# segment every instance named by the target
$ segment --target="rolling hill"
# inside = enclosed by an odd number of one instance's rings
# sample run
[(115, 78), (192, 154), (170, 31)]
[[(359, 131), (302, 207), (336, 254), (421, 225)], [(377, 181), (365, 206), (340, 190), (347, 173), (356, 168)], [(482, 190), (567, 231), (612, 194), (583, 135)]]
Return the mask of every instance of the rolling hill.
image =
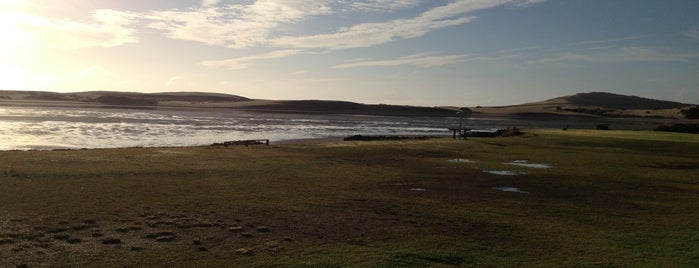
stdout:
[[(60, 106), (69, 107), (119, 107), (157, 109), (229, 109), (260, 112), (380, 115), (415, 116), (455, 116), (459, 107), (426, 107), (382, 104), (366, 104), (343, 101), (311, 100), (263, 100), (251, 99), (235, 95), (197, 92), (174, 92), (150, 93), (95, 91), (71, 93), (60, 93), (40, 91), (0, 91), (0, 105)], [(471, 116), (504, 116), (527, 117), (623, 117), (646, 118), (667, 118), (684, 119), (699, 118), (699, 109), (697, 105), (601, 92), (591, 92), (559, 97), (543, 101), (516, 105), (492, 107), (471, 107)]]
[(688, 111), (697, 105), (683, 103), (652, 99), (635, 96), (624, 95), (602, 92), (590, 92), (554, 98), (544, 101), (517, 105), (493, 107), (477, 107), (472, 110), (478, 114), (503, 115), (506, 116), (533, 116), (540, 115), (563, 116), (600, 117), (625, 117), (648, 118), (689, 118)]
[(0, 104), (9, 105), (53, 106), (74, 107), (96, 107), (100, 108), (117, 107), (152, 109), (228, 109), (261, 112), (290, 113), (313, 113), (377, 115), (414, 116), (454, 116), (455, 110), (446, 108), (409, 106), (380, 104), (376, 105), (365, 104), (343, 101), (307, 100), (256, 100), (234, 95), (214, 93), (188, 92), (143, 93), (129, 92), (96, 91), (72, 93), (60, 93), (40, 91), (0, 91)]

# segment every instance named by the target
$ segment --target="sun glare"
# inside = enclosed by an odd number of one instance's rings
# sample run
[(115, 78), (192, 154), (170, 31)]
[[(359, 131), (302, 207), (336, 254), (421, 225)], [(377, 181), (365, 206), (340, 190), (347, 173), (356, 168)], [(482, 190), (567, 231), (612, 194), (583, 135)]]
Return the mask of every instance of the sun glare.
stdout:
[(37, 64), (41, 65), (43, 61), (37, 60), (38, 49), (41, 43), (36, 42), (35, 33), (31, 32), (31, 27), (26, 27), (27, 23), (32, 21), (32, 16), (26, 13), (29, 5), (26, 1), (20, 0), (0, 0), (0, 36), (2, 36), (2, 41), (0, 41), (0, 89), (26, 89), (32, 85), (27, 84), (32, 81), (31, 77), (36, 76), (30, 72)]
[(5, 6), (20, 6), (24, 4), (24, 0), (0, 0), (0, 5)]

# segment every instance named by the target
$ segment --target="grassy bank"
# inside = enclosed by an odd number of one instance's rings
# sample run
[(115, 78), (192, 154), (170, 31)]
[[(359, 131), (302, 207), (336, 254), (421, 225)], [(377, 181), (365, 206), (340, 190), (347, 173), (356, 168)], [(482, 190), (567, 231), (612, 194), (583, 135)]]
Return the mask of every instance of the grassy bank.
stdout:
[[(420, 141), (362, 142), (331, 142), (319, 144), (238, 147), (152, 148), (64, 151), (0, 152), (0, 266), (51, 264), (61, 266), (150, 266), (363, 267), (531, 266), (691, 266), (699, 263), (699, 177), (699, 136), (676, 133), (536, 130), (519, 137), (459, 140), (439, 139)], [(509, 164), (518, 164), (547, 164), (533, 167)]]

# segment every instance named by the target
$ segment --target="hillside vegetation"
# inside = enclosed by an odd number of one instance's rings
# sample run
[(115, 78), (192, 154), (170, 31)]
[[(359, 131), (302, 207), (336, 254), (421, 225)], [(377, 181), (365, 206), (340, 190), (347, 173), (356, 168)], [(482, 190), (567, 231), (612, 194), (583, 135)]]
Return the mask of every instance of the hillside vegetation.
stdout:
[(208, 108), (283, 113), (309, 113), (420, 116), (456, 116), (457, 111), (467, 111), (463, 116), (523, 116), (542, 118), (553, 116), (598, 118), (603, 117), (661, 118), (670, 119), (694, 119), (699, 117), (696, 105), (600, 92), (584, 93), (550, 99), (545, 101), (515, 105), (494, 107), (428, 107), (382, 104), (366, 104), (343, 101), (315, 100), (257, 100), (234, 95), (213, 93), (191, 92), (144, 93), (100, 91), (69, 93), (61, 93), (34, 91), (0, 91), (0, 104), (13, 105), (68, 106), (108, 107), (113, 106), (136, 108), (199, 109)]
[(569, 96), (555, 98), (540, 102), (529, 103), (518, 105), (495, 107), (478, 107), (473, 109), (475, 113), (513, 116), (524, 115), (549, 115), (591, 117), (622, 117), (645, 118), (690, 119), (695, 118), (692, 108), (697, 105), (674, 102), (601, 92), (592, 92), (590, 93), (581, 93)]

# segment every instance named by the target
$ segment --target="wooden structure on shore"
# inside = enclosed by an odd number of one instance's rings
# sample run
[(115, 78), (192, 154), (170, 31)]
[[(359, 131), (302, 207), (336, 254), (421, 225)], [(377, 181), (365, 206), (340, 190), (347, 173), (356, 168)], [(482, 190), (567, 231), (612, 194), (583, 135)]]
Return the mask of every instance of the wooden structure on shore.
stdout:
[[(453, 132), (453, 139), (458, 139), (456, 138), (462, 139), (460, 138), (466, 139), (466, 133), (472, 129), (468, 128), (463, 128), (459, 127), (461, 128), (449, 128), (449, 130)], [(458, 132), (458, 136), (457, 134)]]
[(263, 144), (269, 146), (269, 139), (255, 139), (251, 140), (245, 140), (227, 141), (220, 143), (215, 143), (211, 145), (214, 146), (222, 146), (227, 147), (230, 145), (243, 145), (247, 147), (247, 146), (252, 145), (261, 145)]

